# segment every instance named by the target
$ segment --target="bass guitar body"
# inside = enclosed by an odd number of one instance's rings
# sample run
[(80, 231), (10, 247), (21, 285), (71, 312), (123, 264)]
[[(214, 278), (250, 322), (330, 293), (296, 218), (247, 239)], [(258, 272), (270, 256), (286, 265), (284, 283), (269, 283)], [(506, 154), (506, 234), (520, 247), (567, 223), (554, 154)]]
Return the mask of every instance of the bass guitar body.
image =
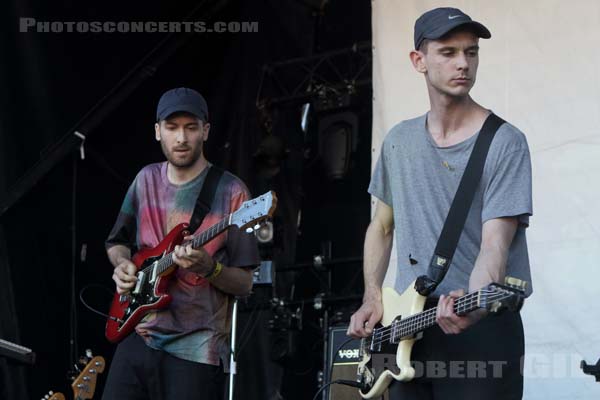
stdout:
[[(382, 289), (383, 316), (380, 325), (375, 327), (370, 337), (361, 340), (360, 352), (362, 359), (358, 366), (357, 380), (361, 397), (365, 399), (375, 399), (382, 395), (392, 381), (406, 382), (414, 379), (415, 371), (411, 364), (411, 354), (413, 346), (422, 331), (436, 324), (436, 307), (423, 311), (426, 299), (415, 290), (414, 282), (401, 294), (388, 287)], [(511, 277), (506, 277), (505, 284), (492, 283), (483, 288), (455, 299), (453, 311), (458, 315), (465, 315), (478, 309), (484, 309), (495, 314), (506, 309), (516, 312), (522, 307), (527, 282)]]
[[(363, 398), (369, 399), (381, 397), (393, 380), (402, 381), (409, 381), (413, 379), (415, 371), (411, 364), (411, 352), (416, 339), (409, 336), (395, 345), (384, 339), (382, 345), (369, 349), (362, 349), (363, 358), (358, 366), (358, 375), (362, 378), (363, 389), (359, 392)], [(382, 288), (383, 317), (380, 323), (382, 327), (390, 327), (393, 322), (404, 316), (410, 316), (423, 311), (426, 298), (413, 289), (414, 283), (404, 293), (398, 294), (394, 289), (387, 287)], [(375, 339), (378, 334), (375, 330)]]

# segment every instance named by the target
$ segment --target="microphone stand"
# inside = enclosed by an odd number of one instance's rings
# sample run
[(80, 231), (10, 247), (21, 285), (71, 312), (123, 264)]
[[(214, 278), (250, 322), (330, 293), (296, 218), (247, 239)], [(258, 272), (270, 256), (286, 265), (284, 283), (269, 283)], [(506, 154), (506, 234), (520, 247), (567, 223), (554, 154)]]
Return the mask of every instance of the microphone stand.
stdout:
[(235, 348), (237, 328), (237, 318), (238, 300), (237, 296), (234, 301), (232, 315), (231, 339), (230, 360), (229, 388), (228, 395), (228, 400), (233, 400), (235, 376), (237, 371)]

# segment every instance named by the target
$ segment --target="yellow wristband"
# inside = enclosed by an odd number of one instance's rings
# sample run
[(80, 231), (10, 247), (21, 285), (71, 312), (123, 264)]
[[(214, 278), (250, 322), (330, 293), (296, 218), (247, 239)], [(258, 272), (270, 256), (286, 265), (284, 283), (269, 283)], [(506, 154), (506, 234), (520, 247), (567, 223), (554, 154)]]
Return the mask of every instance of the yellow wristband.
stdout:
[(211, 273), (204, 278), (212, 282), (213, 280), (219, 276), (222, 271), (223, 267), (223, 266), (220, 262), (216, 262), (215, 267)]

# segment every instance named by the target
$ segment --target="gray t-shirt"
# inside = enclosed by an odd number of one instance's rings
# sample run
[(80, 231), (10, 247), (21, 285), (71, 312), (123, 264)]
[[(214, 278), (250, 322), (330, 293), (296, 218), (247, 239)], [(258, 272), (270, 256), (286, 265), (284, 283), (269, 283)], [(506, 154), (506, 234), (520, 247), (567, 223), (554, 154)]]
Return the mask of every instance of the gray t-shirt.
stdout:
[[(438, 147), (426, 127), (426, 115), (405, 121), (393, 127), (386, 137), (369, 186), (369, 193), (393, 208), (398, 266), (395, 288), (400, 292), (404, 291), (413, 280), (426, 272), (451, 204), (477, 137), (478, 133), (464, 141), (449, 147)], [(532, 213), (531, 170), (530, 154), (525, 136), (515, 127), (506, 122), (498, 130), (489, 150), (484, 170), (448, 273), (432, 296), (438, 296), (460, 288), (468, 289), (469, 278), (480, 249), (483, 222), (500, 217), (518, 216), (519, 226), (509, 250), (506, 274), (527, 281), (527, 296), (532, 292), (531, 277), (525, 231)]]

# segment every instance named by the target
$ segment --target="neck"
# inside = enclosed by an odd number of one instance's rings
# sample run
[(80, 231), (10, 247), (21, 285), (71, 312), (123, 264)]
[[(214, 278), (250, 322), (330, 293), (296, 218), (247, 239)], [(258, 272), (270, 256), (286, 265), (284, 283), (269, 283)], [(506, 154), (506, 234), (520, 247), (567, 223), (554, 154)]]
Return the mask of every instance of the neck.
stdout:
[(187, 167), (178, 167), (169, 162), (167, 166), (167, 176), (170, 182), (174, 184), (178, 185), (186, 183), (190, 181), (196, 177), (208, 166), (208, 162), (202, 153), (199, 158), (191, 165)]
[(435, 89), (429, 87), (430, 108), (431, 107), (427, 120), (427, 125), (429, 130), (434, 137), (443, 140), (447, 140), (454, 136), (461, 136), (473, 134), (478, 128), (489, 112), (473, 100), (469, 95), (461, 97), (455, 97), (435, 92)]

